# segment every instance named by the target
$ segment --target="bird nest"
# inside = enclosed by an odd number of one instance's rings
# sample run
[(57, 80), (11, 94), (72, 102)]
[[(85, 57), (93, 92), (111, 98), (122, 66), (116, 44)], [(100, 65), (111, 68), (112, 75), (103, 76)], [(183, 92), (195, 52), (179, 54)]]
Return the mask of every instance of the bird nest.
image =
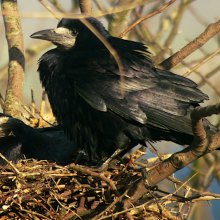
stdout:
[[(64, 167), (47, 161), (37, 161), (32, 159), (26, 160), (21, 160), (16, 164), (9, 162), (5, 167), (1, 167), (0, 184), (0, 215), (1, 219), (61, 219), (65, 220), (70, 219), (145, 219), (153, 215), (157, 219), (179, 219), (171, 214), (171, 213), (178, 201), (170, 196), (164, 200), (160, 200), (161, 196), (151, 191), (136, 203), (132, 204), (132, 208), (128, 210), (123, 210), (123, 199), (128, 197), (127, 192), (138, 179), (142, 178), (141, 169), (141, 165), (146, 167), (147, 165), (136, 161), (137, 155), (143, 154), (137, 151), (134, 155), (125, 157), (123, 162), (118, 163), (114, 168), (110, 168), (106, 171), (101, 173), (79, 165), (71, 164)], [(127, 162), (133, 157), (133, 163), (126, 167)], [(171, 202), (174, 206), (170, 206)], [(169, 207), (166, 206), (169, 202)]]

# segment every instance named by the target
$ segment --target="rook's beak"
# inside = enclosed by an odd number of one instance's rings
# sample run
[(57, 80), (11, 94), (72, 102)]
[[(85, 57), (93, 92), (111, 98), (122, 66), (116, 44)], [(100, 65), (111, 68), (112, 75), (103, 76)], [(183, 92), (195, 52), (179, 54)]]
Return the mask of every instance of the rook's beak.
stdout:
[(69, 29), (61, 27), (54, 29), (41, 30), (43, 31), (36, 32), (29, 37), (33, 38), (40, 39), (49, 41), (56, 45), (60, 48), (67, 50), (71, 48), (75, 45), (75, 40), (76, 36), (73, 36), (71, 31)]
[(54, 31), (54, 29), (46, 29), (48, 30), (44, 30), (33, 33), (30, 37), (33, 38), (45, 40), (53, 42), (56, 38), (57, 39), (58, 36), (57, 35)]

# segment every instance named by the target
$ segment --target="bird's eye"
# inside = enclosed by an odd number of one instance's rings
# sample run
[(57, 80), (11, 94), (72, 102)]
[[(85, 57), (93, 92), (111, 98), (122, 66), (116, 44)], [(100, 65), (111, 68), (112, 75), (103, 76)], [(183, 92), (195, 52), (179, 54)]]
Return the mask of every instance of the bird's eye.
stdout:
[(72, 31), (73, 35), (77, 35), (78, 33), (78, 31), (74, 30)]

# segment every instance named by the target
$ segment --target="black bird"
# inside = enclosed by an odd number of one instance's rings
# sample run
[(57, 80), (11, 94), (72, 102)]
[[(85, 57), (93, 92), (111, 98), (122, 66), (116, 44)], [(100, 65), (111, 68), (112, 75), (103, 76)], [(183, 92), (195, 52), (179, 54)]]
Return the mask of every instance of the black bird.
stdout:
[[(58, 47), (48, 51), (40, 58), (38, 70), (42, 84), (46, 91), (55, 117), (62, 128), (70, 139), (74, 139), (76, 145), (87, 150), (91, 154), (103, 159), (110, 156), (118, 149), (127, 151), (139, 143), (143, 145), (148, 141), (153, 142), (163, 140), (170, 141), (187, 146), (193, 142), (193, 136), (191, 126), (190, 113), (201, 102), (208, 100), (208, 96), (199, 90), (193, 81), (173, 73), (155, 68), (154, 63), (150, 58), (150, 54), (146, 45), (136, 42), (112, 37), (98, 20), (94, 18), (88, 18), (83, 20), (63, 18), (59, 23), (56, 29), (45, 30), (34, 33), (30, 37), (50, 41)], [(101, 40), (96, 35), (97, 31), (116, 50), (123, 67), (123, 78), (121, 74), (117, 62)], [(204, 118), (204, 126), (209, 136), (219, 131)], [(92, 31), (86, 26), (85, 21), (93, 27)]]
[[(10, 161), (16, 163), (19, 158), (23, 155), (28, 159), (32, 158), (40, 160), (47, 160), (57, 162), (57, 164), (64, 165), (71, 163), (72, 156), (77, 149), (76, 145), (71, 141), (69, 141), (64, 132), (57, 127), (38, 128), (38, 129), (33, 128), (25, 124), (20, 120), (4, 114), (0, 113), (0, 152)], [(6, 162), (0, 156), (0, 165), (6, 165)]]

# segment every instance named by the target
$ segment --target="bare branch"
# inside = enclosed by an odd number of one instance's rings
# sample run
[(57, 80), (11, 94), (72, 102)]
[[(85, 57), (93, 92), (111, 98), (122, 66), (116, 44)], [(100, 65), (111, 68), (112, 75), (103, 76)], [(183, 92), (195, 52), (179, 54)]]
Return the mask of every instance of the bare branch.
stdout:
[[(125, 11), (118, 13), (112, 14), (111, 18), (110, 16), (109, 26), (108, 30), (111, 35), (114, 36), (118, 37), (119, 34), (126, 29), (127, 29), (128, 25), (128, 18), (132, 10), (125, 10)], [(115, 6), (116, 7), (126, 7), (126, 5), (132, 4), (133, 0), (119, 0)]]
[(6, 13), (8, 15), (3, 15), (5, 26), (7, 42), (8, 42), (9, 56), (8, 82), (4, 107), (4, 112), (13, 116), (20, 118), (20, 113), (24, 82), (24, 72), (25, 64), (24, 51), (23, 38), (20, 20), (18, 12), (17, 0), (1, 0), (2, 10), (2, 14)]
[(119, 37), (121, 38), (125, 36), (125, 34), (135, 27), (137, 25), (143, 21), (159, 13), (160, 13), (166, 8), (176, 1), (177, 0), (172, 0), (169, 2), (161, 8), (147, 16), (143, 17), (138, 20), (127, 29), (121, 34), (120, 35)]
[(198, 68), (205, 63), (211, 59), (220, 52), (220, 48), (217, 50), (212, 54), (204, 60), (200, 62), (194, 67), (189, 71), (182, 76), (187, 77), (189, 75)]
[(52, 5), (53, 3), (54, 7), (57, 7), (55, 8), (61, 12), (61, 13), (65, 13), (65, 10), (64, 9), (57, 0), (49, 0), (49, 3), (50, 1)]
[(93, 16), (92, 6), (91, 4), (91, 0), (79, 0), (79, 4), (81, 12), (82, 13), (88, 15)]
[(124, 199), (124, 210), (130, 207), (132, 203), (136, 201), (145, 194), (148, 190), (145, 185), (149, 186), (153, 186), (159, 182), (166, 178), (176, 171), (181, 169), (197, 159), (202, 156), (220, 147), (220, 132), (212, 136), (209, 141), (206, 137), (206, 135), (202, 122), (202, 117), (206, 117), (211, 115), (220, 113), (220, 103), (215, 105), (206, 107), (198, 107), (193, 111), (191, 115), (192, 119), (192, 124), (195, 140), (193, 144), (181, 151), (174, 154), (169, 158), (157, 164), (150, 170), (148, 169), (145, 174), (146, 178), (138, 180), (128, 193), (129, 198)]
[(188, 5), (189, 1), (187, 0), (182, 0), (178, 10), (177, 14), (173, 20), (172, 27), (172, 29), (170, 33), (163, 46), (163, 50), (160, 51), (156, 56), (154, 60), (154, 61), (156, 64), (162, 60), (166, 52), (170, 46), (176, 36), (178, 32), (179, 25), (183, 15)]
[(43, 118), (44, 111), (45, 105), (46, 93), (44, 88), (43, 87), (42, 98), (40, 110), (39, 126), (40, 128), (42, 126)]
[(59, 20), (61, 20), (61, 18), (55, 11), (51, 9), (51, 7), (42, 0), (38, 0), (45, 8), (53, 14), (53, 16)]
[(3, 110), (4, 108), (4, 100), (0, 92), (0, 104), (2, 108)]
[(194, 40), (188, 44), (183, 48), (164, 61), (158, 65), (158, 68), (168, 70), (174, 67), (193, 52), (202, 46), (215, 35), (220, 32), (220, 21), (218, 21), (215, 23), (210, 24), (202, 34)]
[[(204, 76), (197, 70), (193, 68), (195, 73), (199, 76), (201, 77), (202, 81), (203, 82), (207, 83), (216, 93), (219, 97), (220, 95), (220, 89), (205, 76)], [(186, 66), (190, 68), (188, 64), (183, 61), (181, 63)], [(201, 62), (203, 62), (202, 60)]]

